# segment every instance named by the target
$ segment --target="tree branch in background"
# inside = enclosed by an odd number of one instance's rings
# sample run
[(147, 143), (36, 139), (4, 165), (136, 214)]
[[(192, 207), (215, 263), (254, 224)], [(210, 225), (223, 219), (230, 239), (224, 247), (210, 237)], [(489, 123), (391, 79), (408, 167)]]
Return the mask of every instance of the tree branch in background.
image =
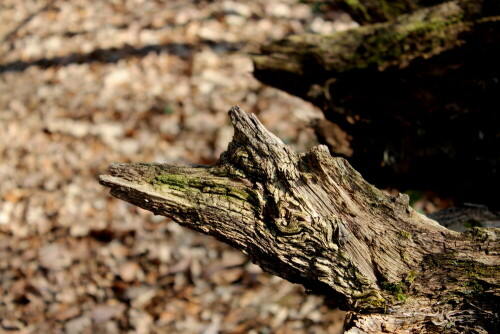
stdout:
[[(400, 190), (431, 190), (443, 197), (454, 197), (459, 204), (465, 202), (488, 205), (492, 209), (500, 209), (496, 193), (484, 189), (500, 187), (496, 172), (499, 168), (498, 150), (500, 146), (498, 93), (500, 85), (500, 1), (474, 0), (449, 1), (411, 12), (407, 1), (387, 2), (389, 1), (344, 1), (366, 8), (370, 17), (376, 17), (375, 12), (389, 6), (398, 14), (402, 7), (407, 14), (386, 18), (390, 21), (365, 25), (358, 28), (327, 35), (304, 34), (296, 35), (261, 46), (261, 53), (253, 56), (255, 78), (312, 102), (323, 110), (327, 119), (341, 129), (337, 132), (331, 123), (322, 120), (314, 126), (321, 141), (328, 145), (332, 155), (343, 156), (372, 183), (380, 187), (394, 187)], [(337, 140), (338, 134), (349, 139), (348, 144)], [(417, 8), (430, 1), (415, 2)]]

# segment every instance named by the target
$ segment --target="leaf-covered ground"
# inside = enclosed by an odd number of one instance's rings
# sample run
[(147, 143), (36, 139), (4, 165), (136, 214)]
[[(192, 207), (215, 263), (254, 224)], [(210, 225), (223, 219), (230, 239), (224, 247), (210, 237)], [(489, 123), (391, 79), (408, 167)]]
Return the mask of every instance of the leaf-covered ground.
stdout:
[(113, 198), (96, 182), (96, 176), (105, 172), (110, 161), (212, 164), (233, 136), (226, 112), (234, 104), (256, 114), (267, 127), (297, 150), (303, 151), (315, 144), (313, 132), (307, 124), (322, 114), (309, 104), (261, 84), (252, 77), (252, 65), (247, 55), (263, 42), (306, 31), (326, 33), (354, 25), (345, 15), (332, 13), (326, 18), (317, 7), (290, 0), (268, 1), (211, 1), (177, 0), (171, 1), (1, 0), (0, 8), (0, 333), (337, 333), (342, 324), (342, 314), (325, 308), (320, 297), (306, 295), (302, 288), (261, 272), (242, 255), (212, 239), (181, 228), (164, 217), (158, 217)]

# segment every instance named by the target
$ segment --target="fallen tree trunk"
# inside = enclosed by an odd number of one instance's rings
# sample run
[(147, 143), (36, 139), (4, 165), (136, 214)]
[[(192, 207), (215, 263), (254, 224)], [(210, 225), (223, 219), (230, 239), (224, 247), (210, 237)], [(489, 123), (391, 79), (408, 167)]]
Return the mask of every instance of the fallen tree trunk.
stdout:
[[(260, 54), (253, 55), (255, 77), (261, 81), (312, 102), (323, 110), (326, 117), (340, 127), (342, 136), (348, 139), (348, 147), (341, 141), (332, 125), (315, 127), (321, 140), (328, 144), (332, 154), (344, 157), (371, 182), (380, 187), (392, 186), (398, 189), (432, 190), (444, 197), (456, 197), (458, 201), (485, 204), (500, 210), (495, 192), (485, 191), (487, 187), (500, 187), (499, 179), (496, 174), (499, 167), (498, 148), (500, 144), (499, 124), (500, 61), (500, 1), (486, 0), (456, 0), (425, 8), (395, 18), (387, 22), (365, 25), (358, 28), (327, 35), (304, 34), (291, 36), (262, 46)], [(398, 8), (409, 9), (405, 1), (392, 2), (365, 0), (348, 2), (369, 8), (377, 8), (375, 2)], [(417, 7), (429, 2), (418, 1)]]
[(160, 215), (168, 216), (183, 226), (215, 237), (242, 251), (264, 270), (293, 282), (302, 284), (307, 289), (334, 299), (344, 309), (351, 311), (346, 327), (352, 333), (385, 331), (390, 332), (418, 331), (461, 333), (470, 330), (478, 333), (498, 329), (498, 311), (500, 292), (499, 230), (474, 228), (462, 234), (448, 230), (409, 207), (407, 196), (390, 197), (368, 183), (342, 158), (333, 158), (325, 146), (318, 146), (303, 154), (295, 153), (279, 139), (265, 129), (255, 116), (249, 116), (235, 106), (229, 112), (235, 131), (233, 139), (215, 166), (180, 166), (139, 163), (131, 164), (111, 163), (109, 175), (100, 175), (100, 184), (110, 188), (112, 195)]
[(346, 12), (357, 22), (361, 24), (381, 22), (392, 20), (403, 14), (413, 11), (420, 8), (434, 5), (445, 2), (447, 0), (363, 0), (342, 0), (319, 2), (315, 0), (306, 0), (301, 2), (309, 3), (314, 6), (325, 7), (332, 10), (342, 10)]

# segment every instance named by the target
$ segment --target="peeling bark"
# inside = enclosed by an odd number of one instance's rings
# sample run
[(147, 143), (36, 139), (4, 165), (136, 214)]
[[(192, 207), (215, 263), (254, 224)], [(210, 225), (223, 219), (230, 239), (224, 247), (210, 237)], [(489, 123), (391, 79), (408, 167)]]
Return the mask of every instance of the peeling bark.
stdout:
[(468, 331), (478, 333), (498, 329), (498, 308), (500, 293), (499, 233), (497, 229), (473, 229), (463, 233), (452, 232), (410, 208), (407, 195), (388, 196), (368, 183), (345, 159), (332, 157), (325, 146), (316, 146), (306, 153), (298, 154), (265, 129), (254, 115), (249, 116), (236, 106), (229, 111), (235, 132), (233, 139), (215, 166), (180, 166), (139, 163), (130, 164), (114, 163), (110, 165), (110, 175), (100, 175), (100, 184), (110, 188), (112, 195), (157, 214), (167, 216), (183, 226), (215, 237), (242, 251), (264, 270), (293, 282), (302, 284), (307, 289), (334, 299), (342, 308), (351, 311), (345, 326), (351, 333), (398, 332), (440, 332), (461, 333)]

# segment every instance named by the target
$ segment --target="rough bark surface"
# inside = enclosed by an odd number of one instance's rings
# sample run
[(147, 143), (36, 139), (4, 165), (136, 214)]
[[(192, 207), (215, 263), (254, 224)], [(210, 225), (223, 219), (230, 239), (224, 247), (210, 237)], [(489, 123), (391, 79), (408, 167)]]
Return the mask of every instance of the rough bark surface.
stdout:
[[(370, 181), (380, 187), (392, 186), (399, 189), (432, 190), (445, 197), (452, 196), (463, 202), (486, 204), (499, 210), (497, 196), (492, 192), (483, 190), (491, 185), (495, 188), (500, 186), (496, 173), (499, 163), (497, 151), (500, 144), (498, 102), (500, 86), (500, 2), (488, 0), (449, 1), (400, 16), (386, 22), (362, 26), (358, 28), (329, 35), (297, 34), (261, 47), (261, 54), (253, 56), (255, 78), (312, 102), (323, 110), (327, 119), (335, 123), (348, 141), (348, 145), (338, 141), (331, 125), (317, 127), (318, 136), (328, 145), (332, 154), (347, 157), (352, 165)], [(365, 1), (348, 1), (359, 4)]]
[(415, 10), (420, 8), (445, 2), (445, 0), (398, 0), (394, 1), (382, 0), (341, 0), (320, 2), (313, 0), (306, 0), (304, 2), (321, 7), (322, 6), (332, 9), (340, 9), (350, 14), (355, 21), (361, 24), (373, 23), (386, 21), (394, 19), (398, 16)]
[(100, 184), (110, 188), (112, 195), (160, 215), (168, 216), (183, 226), (210, 235), (239, 249), (265, 270), (335, 300), (344, 309), (352, 311), (346, 326), (350, 333), (399, 332), (417, 331), (461, 333), (465, 331), (481, 333), (498, 328), (498, 308), (500, 288), (499, 232), (495, 229), (474, 229), (462, 234), (448, 230), (432, 220), (414, 211), (409, 205), (407, 195), (388, 196), (368, 183), (342, 158), (333, 158), (325, 146), (318, 146), (303, 154), (295, 153), (279, 139), (265, 129), (256, 117), (234, 107), (229, 112), (235, 130), (234, 138), (215, 166), (180, 166), (139, 163), (131, 164), (111, 163), (109, 175), (100, 175)]

